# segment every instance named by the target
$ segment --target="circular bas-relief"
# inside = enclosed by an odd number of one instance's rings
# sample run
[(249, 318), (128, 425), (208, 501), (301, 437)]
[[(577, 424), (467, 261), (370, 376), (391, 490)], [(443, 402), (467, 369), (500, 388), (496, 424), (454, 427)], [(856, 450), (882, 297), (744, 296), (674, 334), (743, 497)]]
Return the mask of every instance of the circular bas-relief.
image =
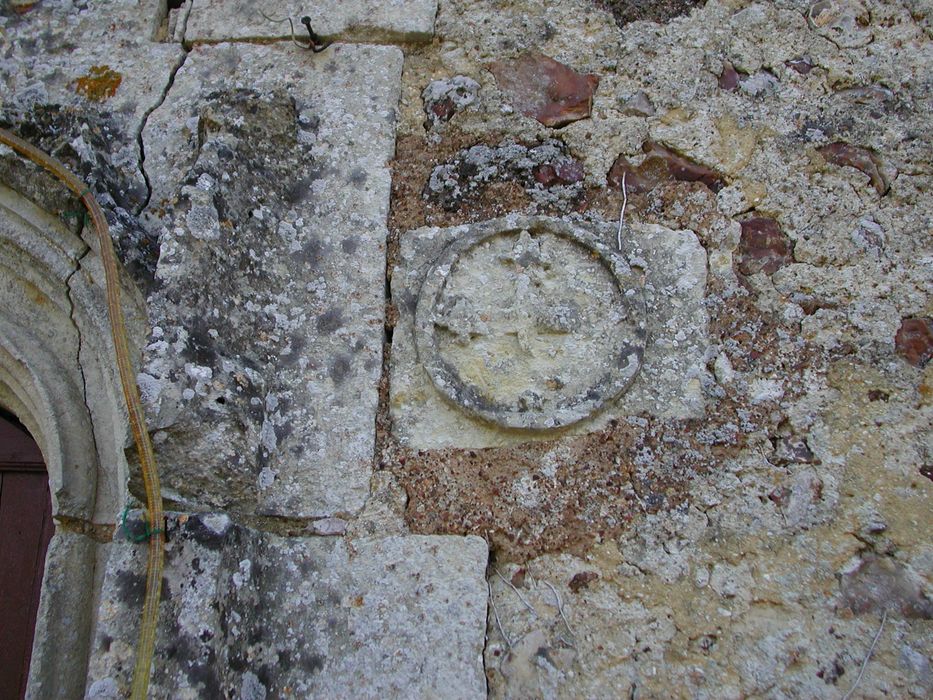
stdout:
[(437, 389), (448, 400), (476, 417), (511, 429), (544, 430), (565, 427), (586, 418), (627, 389), (641, 366), (646, 341), (643, 284), (621, 255), (587, 231), (556, 220), (523, 219), (494, 221), (495, 226), (478, 226), (451, 242), (428, 270), (417, 301), (414, 332), (417, 356)]

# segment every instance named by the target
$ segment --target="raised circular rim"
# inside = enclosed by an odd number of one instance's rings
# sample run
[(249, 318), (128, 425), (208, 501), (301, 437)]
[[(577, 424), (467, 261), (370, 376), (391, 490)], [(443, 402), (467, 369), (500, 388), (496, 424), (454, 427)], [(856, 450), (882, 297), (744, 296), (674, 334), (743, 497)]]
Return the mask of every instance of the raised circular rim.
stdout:
[[(642, 280), (631, 269), (621, 253), (604, 244), (588, 231), (562, 222), (532, 218), (508, 218), (474, 226), (445, 247), (424, 275), (415, 310), (414, 335), (416, 353), (436, 389), (452, 404), (476, 417), (506, 428), (530, 430), (548, 430), (566, 427), (592, 415), (605, 404), (621, 395), (632, 383), (642, 364), (646, 339), (645, 322), (646, 312)], [(438, 350), (432, 313), (457, 261), (474, 248), (491, 238), (519, 234), (526, 230), (533, 235), (549, 234), (569, 240), (591, 251), (602, 263), (622, 296), (630, 299), (631, 323), (635, 325), (635, 337), (620, 343), (618, 353), (610, 362), (610, 371), (593, 384), (579, 399), (546, 411), (524, 410), (490, 401), (473, 385), (463, 380), (452, 365), (445, 361)]]

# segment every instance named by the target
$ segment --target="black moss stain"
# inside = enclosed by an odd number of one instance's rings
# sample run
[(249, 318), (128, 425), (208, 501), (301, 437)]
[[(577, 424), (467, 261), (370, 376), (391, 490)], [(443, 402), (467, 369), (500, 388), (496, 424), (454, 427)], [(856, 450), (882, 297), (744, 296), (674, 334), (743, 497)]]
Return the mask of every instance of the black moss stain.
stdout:
[(219, 357), (216, 349), (217, 341), (210, 334), (211, 324), (205, 319), (198, 317), (191, 320), (187, 327), (188, 335), (188, 343), (184, 353), (190, 356), (193, 362), (200, 366), (213, 368), (219, 365)]
[(349, 255), (354, 254), (357, 250), (359, 246), (359, 240), (357, 236), (352, 236), (342, 240), (341, 245), (343, 252)]
[(226, 696), (223, 692), (220, 676), (217, 667), (217, 660), (215, 651), (210, 647), (182, 633), (176, 624), (169, 642), (163, 651), (166, 658), (175, 661), (175, 666), (184, 670), (186, 676), (191, 686), (200, 689), (199, 697), (208, 700), (221, 700)]
[(351, 358), (344, 354), (339, 354), (331, 361), (329, 369), (329, 374), (336, 385), (342, 384), (350, 373), (352, 368)]
[[(96, 193), (107, 193), (108, 197), (100, 202), (110, 225), (117, 255), (136, 283), (146, 292), (153, 289), (155, 269), (160, 252), (158, 238), (144, 229), (134, 214), (148, 198), (148, 192), (136, 169), (115, 164), (112, 154), (128, 149), (135, 150), (135, 143), (124, 132), (117, 112), (102, 110), (88, 111), (65, 105), (35, 105), (26, 110), (16, 110), (12, 101), (7, 109), (0, 109), (0, 126), (10, 129), (29, 142), (59, 159)], [(22, 160), (11, 157), (0, 157), (0, 180), (49, 211), (62, 212), (82, 211), (82, 206), (50, 177), (22, 167)], [(89, 148), (77, 150), (72, 144), (79, 136)], [(80, 217), (70, 217), (69, 225), (79, 222)], [(60, 45), (55, 47), (56, 52), (67, 49)]]
[[(117, 597), (120, 602), (128, 607), (133, 609), (141, 607), (144, 601), (146, 586), (146, 577), (144, 573), (127, 570), (121, 570), (116, 576)], [(168, 602), (171, 598), (168, 580), (163, 576), (161, 588), (160, 602)]]
[(341, 309), (334, 307), (317, 317), (316, 326), (317, 330), (322, 333), (333, 333), (345, 323)]
[(704, 6), (707, 0), (595, 0), (596, 5), (611, 12), (618, 27), (622, 28), (628, 23), (640, 20), (646, 20), (658, 23), (666, 23), (675, 18), (687, 14), (694, 8)]
[(229, 528), (221, 532), (216, 531), (204, 524), (199, 517), (192, 517), (185, 523), (183, 531), (191, 540), (211, 551), (217, 551), (223, 548), (228, 539)]
[(302, 653), (299, 663), (301, 668), (309, 674), (314, 674), (322, 671), (326, 663), (326, 658), (318, 654), (312, 654), (303, 655)]
[(278, 666), (281, 671), (286, 673), (292, 670), (294, 664), (290, 650), (286, 649), (280, 649), (276, 651), (278, 662)]
[(302, 178), (287, 187), (285, 193), (285, 201), (292, 205), (296, 205), (305, 202), (309, 197), (311, 193), (311, 188), (316, 177), (310, 175)]
[(368, 176), (364, 169), (357, 167), (351, 173), (348, 182), (358, 187), (362, 187), (366, 183)]
[(256, 676), (267, 689), (273, 686), (274, 670), (269, 664), (263, 664), (256, 672)]
[(318, 269), (324, 258), (324, 247), (322, 243), (319, 239), (312, 237), (305, 243), (302, 246), (299, 250), (292, 254), (294, 258), (309, 265), (312, 270)]

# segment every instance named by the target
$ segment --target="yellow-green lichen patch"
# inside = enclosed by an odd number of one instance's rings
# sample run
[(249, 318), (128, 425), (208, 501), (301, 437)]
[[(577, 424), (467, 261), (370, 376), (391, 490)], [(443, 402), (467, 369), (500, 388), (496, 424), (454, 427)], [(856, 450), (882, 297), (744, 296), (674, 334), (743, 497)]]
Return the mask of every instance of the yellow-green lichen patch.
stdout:
[(90, 100), (100, 102), (113, 97), (122, 82), (122, 75), (106, 65), (91, 66), (87, 74), (75, 80), (75, 91)]

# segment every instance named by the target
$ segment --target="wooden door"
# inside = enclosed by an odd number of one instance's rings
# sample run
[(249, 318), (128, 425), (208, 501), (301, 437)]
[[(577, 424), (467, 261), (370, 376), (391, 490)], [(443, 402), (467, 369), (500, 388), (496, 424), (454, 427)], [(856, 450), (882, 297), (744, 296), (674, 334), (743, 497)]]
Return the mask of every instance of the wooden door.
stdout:
[(46, 551), (53, 529), (47, 473), (40, 450), (23, 426), (12, 415), (0, 412), (0, 698), (21, 698), (25, 693)]

